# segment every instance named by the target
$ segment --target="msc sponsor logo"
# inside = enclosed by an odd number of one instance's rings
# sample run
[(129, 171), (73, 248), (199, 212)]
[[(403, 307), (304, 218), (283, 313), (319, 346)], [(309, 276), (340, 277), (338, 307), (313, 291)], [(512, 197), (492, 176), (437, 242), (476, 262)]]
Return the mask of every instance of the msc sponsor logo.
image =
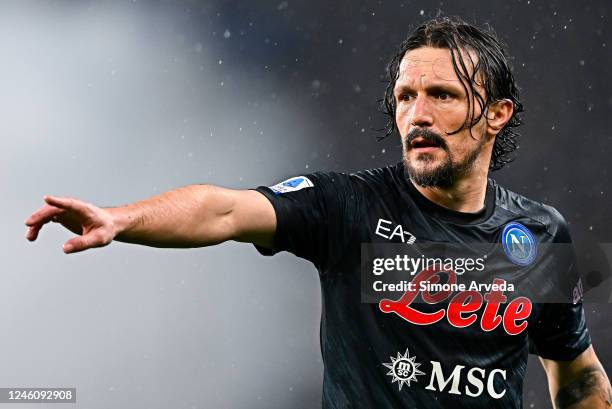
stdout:
[(535, 259), (537, 252), (537, 245), (534, 237), (530, 231), (523, 225), (517, 222), (513, 222), (506, 225), (502, 233), (501, 239), (504, 250), (509, 260), (518, 265), (525, 266), (531, 264)]
[[(464, 394), (471, 397), (478, 397), (482, 395), (485, 390), (489, 396), (495, 399), (499, 399), (505, 395), (507, 389), (495, 390), (495, 378), (498, 376), (505, 381), (506, 379), (506, 370), (498, 369), (487, 370), (483, 368), (473, 367), (466, 371), (464, 365), (456, 365), (450, 373), (444, 374), (441, 363), (436, 361), (430, 361), (432, 367), (429, 384), (424, 389), (435, 391), (444, 392), (456, 395), (460, 395)], [(464, 383), (464, 374), (467, 379)]]
[(400, 391), (404, 385), (410, 387), (412, 382), (417, 382), (416, 375), (429, 375), (428, 385), (424, 388), (431, 391), (440, 392), (456, 395), (465, 395), (471, 397), (479, 397), (484, 393), (495, 399), (500, 399), (505, 395), (506, 389), (499, 386), (506, 382), (506, 369), (488, 369), (476, 367), (468, 368), (463, 365), (456, 365), (450, 370), (444, 370), (441, 363), (437, 361), (429, 361), (429, 370), (425, 372), (418, 369), (422, 364), (416, 362), (416, 356), (410, 356), (407, 348), (405, 354), (401, 355), (398, 351), (397, 357), (391, 356), (391, 363), (382, 363), (385, 367), (391, 370), (385, 374), (391, 376), (391, 383), (397, 383)]

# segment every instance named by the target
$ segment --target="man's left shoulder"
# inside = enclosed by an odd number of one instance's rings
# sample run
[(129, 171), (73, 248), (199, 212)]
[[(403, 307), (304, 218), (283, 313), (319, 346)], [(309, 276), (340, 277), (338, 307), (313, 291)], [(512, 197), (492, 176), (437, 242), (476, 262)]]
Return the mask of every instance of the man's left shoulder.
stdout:
[(567, 222), (563, 216), (554, 206), (532, 199), (496, 184), (497, 190), (497, 205), (519, 216), (527, 218), (545, 226), (548, 233), (554, 237), (563, 238), (568, 232), (568, 227)]

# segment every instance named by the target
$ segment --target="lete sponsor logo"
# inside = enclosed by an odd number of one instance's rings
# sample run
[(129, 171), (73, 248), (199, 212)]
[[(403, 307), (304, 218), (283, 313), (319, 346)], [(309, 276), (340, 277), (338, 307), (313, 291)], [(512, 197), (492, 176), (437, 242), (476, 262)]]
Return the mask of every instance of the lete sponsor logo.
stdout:
[[(479, 319), (478, 315), (480, 312), (480, 329), (486, 332), (491, 331), (501, 325), (506, 333), (510, 335), (517, 335), (523, 332), (527, 327), (529, 317), (532, 311), (532, 304), (529, 298), (522, 296), (512, 299), (505, 307), (503, 313), (499, 312), (501, 304), (505, 304), (508, 299), (502, 290), (506, 285), (506, 280), (495, 278), (491, 290), (483, 295), (476, 290), (459, 291), (451, 298), (453, 291), (440, 290), (436, 292), (421, 290), (420, 282), (443, 283), (445, 275), (450, 288), (457, 282), (456, 274), (451, 270), (440, 271), (439, 269), (430, 268), (422, 271), (416, 275), (412, 281), (414, 285), (397, 300), (382, 299), (379, 303), (379, 309), (384, 313), (394, 313), (403, 319), (413, 324), (422, 325), (429, 325), (437, 323), (445, 317), (451, 325), (457, 328), (463, 328), (471, 326)], [(419, 294), (425, 303), (436, 304), (450, 299), (447, 305), (434, 312), (423, 312), (412, 305)]]
[(409, 388), (412, 382), (418, 382), (417, 377), (429, 373), (429, 381), (425, 389), (438, 392), (443, 392), (454, 395), (464, 395), (472, 397), (479, 397), (485, 392), (494, 399), (501, 399), (505, 394), (507, 389), (498, 387), (506, 381), (506, 370), (496, 368), (488, 370), (484, 368), (474, 367), (467, 369), (465, 365), (456, 365), (450, 370), (445, 371), (441, 363), (437, 361), (429, 361), (429, 370), (425, 372), (421, 363), (416, 362), (416, 356), (410, 356), (407, 348), (403, 355), (398, 352), (396, 357), (390, 356), (391, 362), (382, 365), (390, 370), (385, 374), (391, 376), (391, 383), (398, 383), (399, 392), (405, 384)]

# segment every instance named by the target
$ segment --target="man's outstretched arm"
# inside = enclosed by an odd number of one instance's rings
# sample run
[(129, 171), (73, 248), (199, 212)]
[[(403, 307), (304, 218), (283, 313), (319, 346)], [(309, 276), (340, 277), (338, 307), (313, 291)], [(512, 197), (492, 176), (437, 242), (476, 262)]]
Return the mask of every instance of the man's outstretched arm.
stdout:
[(28, 227), (26, 235), (28, 240), (35, 241), (42, 227), (49, 222), (57, 222), (79, 236), (71, 239), (64, 244), (64, 252), (71, 253), (104, 246), (114, 240), (156, 247), (188, 248), (208, 246), (231, 240), (255, 243), (264, 247), (271, 247), (276, 227), (276, 216), (271, 203), (261, 194), (252, 190), (234, 190), (208, 185), (189, 185), (125, 206), (110, 208), (101, 208), (89, 203), (73, 198), (45, 196), (45, 205), (30, 216), (25, 222)]
[(545, 359), (540, 359), (548, 376), (549, 389), (555, 409), (608, 409), (612, 407), (612, 391), (609, 380), (592, 347), (591, 345), (573, 361), (557, 361)]

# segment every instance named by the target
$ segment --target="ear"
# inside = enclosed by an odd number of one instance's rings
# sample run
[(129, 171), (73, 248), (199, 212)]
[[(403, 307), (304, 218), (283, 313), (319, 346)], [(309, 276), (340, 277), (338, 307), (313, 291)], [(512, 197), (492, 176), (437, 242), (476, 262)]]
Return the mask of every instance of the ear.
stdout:
[(508, 99), (503, 99), (491, 103), (487, 109), (486, 117), (487, 123), (487, 133), (493, 135), (497, 135), (511, 118), (513, 113), (513, 103)]

